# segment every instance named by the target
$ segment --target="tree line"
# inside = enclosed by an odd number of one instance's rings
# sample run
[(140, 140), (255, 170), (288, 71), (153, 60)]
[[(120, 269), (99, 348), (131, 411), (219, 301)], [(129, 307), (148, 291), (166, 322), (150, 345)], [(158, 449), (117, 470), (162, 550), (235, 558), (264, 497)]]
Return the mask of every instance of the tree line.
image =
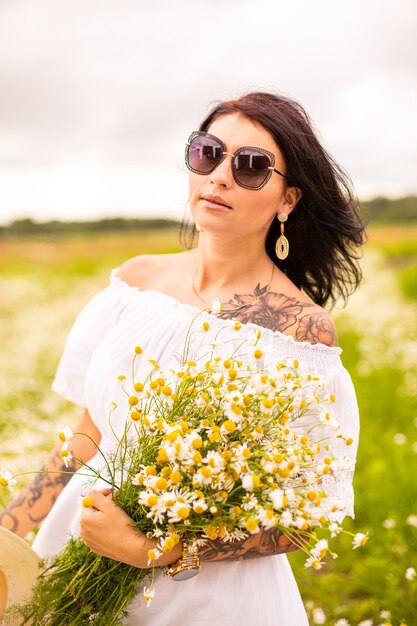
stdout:
[[(91, 221), (64, 221), (54, 220), (46, 222), (38, 222), (28, 218), (16, 220), (9, 224), (0, 227), (0, 236), (15, 235), (26, 235), (37, 234), (44, 235), (60, 233), (64, 234), (96, 232), (107, 232), (139, 230), (158, 230), (179, 228), (180, 224), (177, 220), (161, 218), (139, 219), (118, 217), (102, 219)], [(366, 221), (372, 223), (407, 223), (417, 221), (417, 196), (408, 196), (394, 199), (383, 197), (377, 197), (371, 200), (360, 202), (361, 213)]]
[(412, 195), (395, 199), (391, 199), (384, 197), (377, 197), (368, 201), (362, 201), (360, 204), (363, 215), (369, 222), (388, 223), (404, 223), (417, 221), (417, 196)]
[(141, 230), (161, 230), (179, 227), (179, 222), (175, 220), (160, 218), (143, 219), (125, 218), (110, 218), (87, 221), (64, 221), (54, 220), (46, 222), (38, 222), (28, 218), (15, 220), (8, 225), (0, 226), (0, 235), (21, 235), (38, 234), (42, 235), (55, 234), (66, 234), (96, 232), (107, 232)]

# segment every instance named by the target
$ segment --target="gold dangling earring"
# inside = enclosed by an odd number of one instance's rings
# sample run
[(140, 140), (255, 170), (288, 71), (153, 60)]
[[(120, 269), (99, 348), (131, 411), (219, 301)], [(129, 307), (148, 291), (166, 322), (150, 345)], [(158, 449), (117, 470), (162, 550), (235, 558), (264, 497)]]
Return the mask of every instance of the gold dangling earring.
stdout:
[(278, 259), (284, 260), (288, 257), (289, 251), (289, 244), (288, 240), (284, 234), (284, 222), (286, 222), (289, 216), (285, 212), (281, 212), (276, 215), (280, 223), (280, 230), (281, 234), (277, 240), (275, 248), (275, 252)]
[(197, 232), (200, 232), (201, 228), (200, 227), (196, 222), (195, 224), (195, 228)]

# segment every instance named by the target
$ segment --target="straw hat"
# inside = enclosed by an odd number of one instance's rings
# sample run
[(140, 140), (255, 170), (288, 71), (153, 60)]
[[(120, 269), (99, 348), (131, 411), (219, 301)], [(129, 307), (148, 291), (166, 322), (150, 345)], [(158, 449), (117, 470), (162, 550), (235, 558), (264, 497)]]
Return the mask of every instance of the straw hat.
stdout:
[[(13, 604), (22, 602), (28, 599), (37, 576), (40, 557), (30, 547), (25, 541), (13, 533), (0, 526), (0, 619), (6, 608)], [(8, 626), (13, 626), (14, 622), (11, 620), (7, 622)]]

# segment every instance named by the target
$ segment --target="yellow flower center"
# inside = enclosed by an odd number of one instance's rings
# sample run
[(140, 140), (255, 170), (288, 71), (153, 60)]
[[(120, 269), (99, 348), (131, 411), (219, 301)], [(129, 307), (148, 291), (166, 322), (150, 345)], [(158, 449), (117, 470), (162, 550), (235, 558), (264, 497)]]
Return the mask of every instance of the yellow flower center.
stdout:
[(236, 423), (231, 420), (226, 420), (223, 425), (225, 429), (229, 432), (234, 432), (236, 429)]
[(258, 524), (257, 520), (251, 518), (246, 521), (246, 528), (249, 532), (253, 532), (258, 526)]
[(186, 519), (189, 517), (190, 513), (188, 508), (184, 507), (183, 507), (178, 510), (178, 516), (182, 519)]
[(156, 488), (160, 490), (164, 490), (166, 489), (168, 484), (166, 479), (164, 477), (160, 477), (156, 482)]

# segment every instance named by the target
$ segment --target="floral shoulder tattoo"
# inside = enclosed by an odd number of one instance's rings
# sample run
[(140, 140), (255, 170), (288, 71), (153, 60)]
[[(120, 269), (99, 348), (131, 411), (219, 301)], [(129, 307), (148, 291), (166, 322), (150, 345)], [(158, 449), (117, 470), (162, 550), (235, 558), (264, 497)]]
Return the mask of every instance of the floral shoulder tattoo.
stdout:
[(297, 341), (306, 341), (312, 344), (320, 343), (330, 346), (337, 346), (337, 340), (335, 327), (328, 313), (313, 303), (300, 301), (293, 297), (289, 297), (281, 293), (269, 291), (267, 285), (262, 288), (258, 282), (253, 294), (235, 294), (228, 302), (223, 304), (221, 312), (216, 315), (221, 319), (236, 319), (243, 323), (253, 323), (268, 329), (285, 333), (286, 329), (291, 329), (288, 334), (292, 334)]

